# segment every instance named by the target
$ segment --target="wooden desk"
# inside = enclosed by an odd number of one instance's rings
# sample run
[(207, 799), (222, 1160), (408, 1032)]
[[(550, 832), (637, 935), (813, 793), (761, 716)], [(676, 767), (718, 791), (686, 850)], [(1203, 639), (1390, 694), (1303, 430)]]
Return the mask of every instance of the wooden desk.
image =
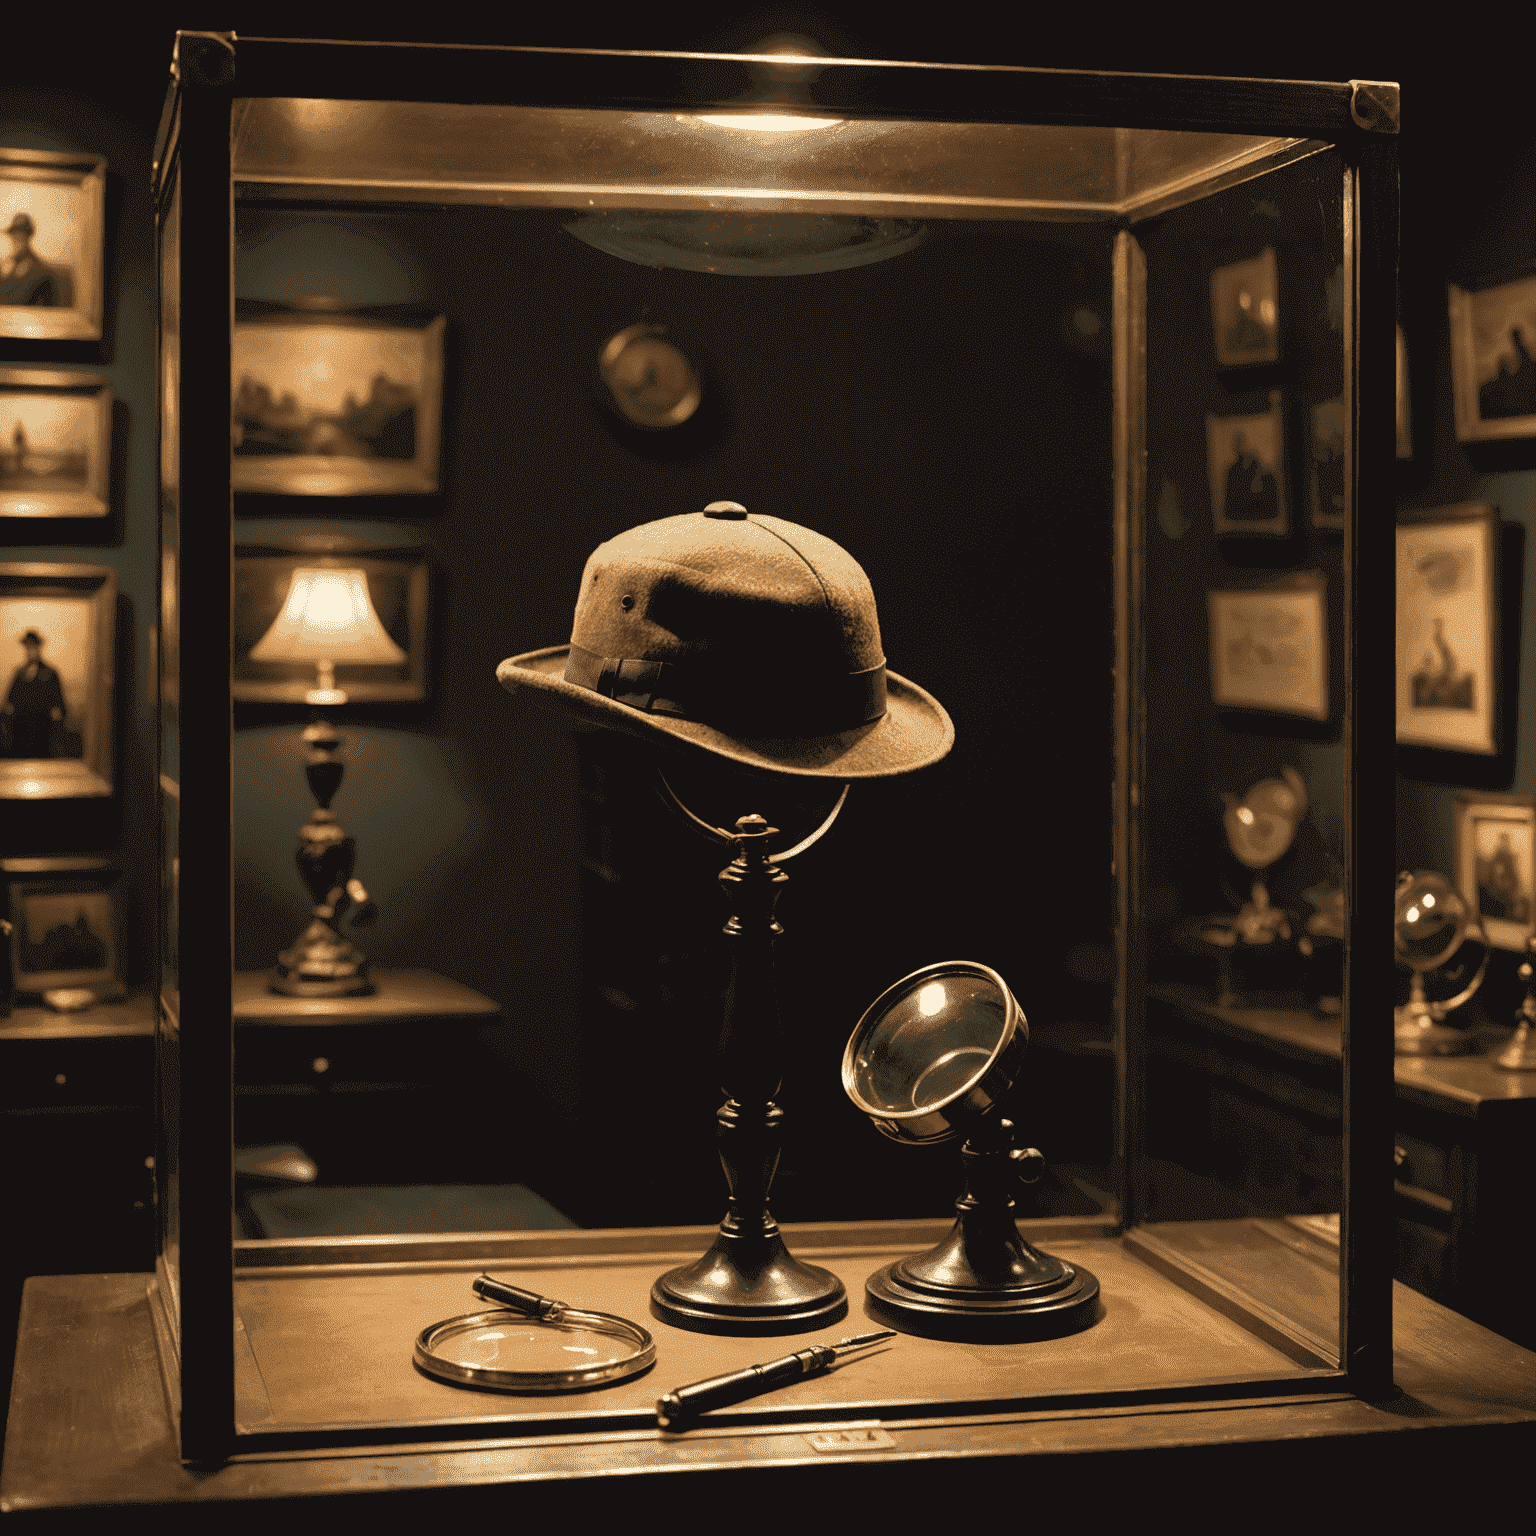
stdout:
[(297, 999), (268, 992), (266, 972), (238, 972), (233, 979), (236, 1144), (242, 1146), (289, 1142), (306, 1148), (327, 1184), (419, 1184), (466, 1179), (472, 1167), (482, 1182), (497, 1181), (486, 1169), (477, 1129), (485, 1084), (506, 1074), (489, 1072), (482, 1032), (500, 1020), (499, 1004), (475, 990), (425, 969), (374, 970), (375, 994), (361, 998)]
[[(1220, 1007), (1193, 987), (1161, 985), (1149, 988), (1148, 1037), (1154, 1064), (1148, 1097), (1163, 1134), (1162, 1153), (1217, 1177), (1259, 1211), (1337, 1211), (1341, 1174), (1340, 1025), (1301, 1009)], [(1511, 1032), (1489, 1028), (1481, 1032), (1482, 1054), (1449, 1058), (1396, 1057), (1397, 1278), (1528, 1346), (1536, 1343), (1536, 1321), (1525, 1280), (1536, 1252), (1536, 1227), (1531, 1218), (1529, 1149), (1536, 1138), (1536, 1074), (1502, 1072), (1490, 1060)]]
[[(318, 1244), (306, 1257), (322, 1266), (281, 1278), (285, 1256), (252, 1244), (237, 1250), (237, 1286), (252, 1348), (280, 1351), (236, 1399), (255, 1424), (356, 1411), (359, 1371), (337, 1369), (339, 1353), (374, 1350), (369, 1392), (386, 1392), (389, 1412), (446, 1414), (440, 1434), (409, 1445), (272, 1451), (197, 1470), (179, 1464), (159, 1372), (146, 1275), (47, 1277), (28, 1282), (0, 1488), (0, 1511), (88, 1515), (130, 1501), (165, 1529), (203, 1529), (243, 1515), (241, 1528), (334, 1529), (338, 1518), (556, 1518), (582, 1526), (664, 1505), (669, 1522), (777, 1497), (785, 1517), (847, 1520), (857, 1498), (870, 1516), (954, 1513), (985, 1489), (1046, 1514), (1062, 1498), (1102, 1515), (1176, 1495), (1186, 1507), (1222, 1497), (1233, 1478), (1282, 1498), (1296, 1488), (1335, 1511), (1363, 1489), (1369, 1513), (1425, 1512), (1439, 1466), (1458, 1490), (1508, 1476), (1536, 1450), (1536, 1357), (1401, 1286), (1395, 1287), (1397, 1396), (1369, 1404), (1306, 1372), (1227, 1316), (1214, 1318), (1121, 1240), (1058, 1226), (1048, 1245), (1093, 1263), (1105, 1284), (1105, 1317), (1085, 1333), (1036, 1345), (948, 1345), (904, 1337), (864, 1362), (722, 1411), (684, 1435), (659, 1432), (647, 1408), (668, 1385), (780, 1351), (782, 1342), (682, 1334), (654, 1321), (659, 1362), (648, 1376), (572, 1399), (508, 1399), (444, 1387), (412, 1372), (408, 1343), (418, 1324), (459, 1307), (480, 1265), (625, 1306), (641, 1319), (647, 1278), (677, 1251), (697, 1253), (706, 1228), (438, 1239), (448, 1257), (422, 1263), (389, 1262), (375, 1240)], [(1162, 1226), (1156, 1237), (1220, 1275), (1240, 1278), (1259, 1304), (1293, 1307), (1299, 1277), (1322, 1297), (1336, 1295), (1337, 1273), (1322, 1244), (1276, 1237), (1277, 1222)], [(869, 1223), (867, 1230), (786, 1229), (794, 1250), (835, 1266), (855, 1283), (916, 1235)], [(327, 1286), (366, 1284), (372, 1328), (343, 1309), (344, 1329), (321, 1340), (306, 1330)], [(1255, 1373), (1247, 1387), (1176, 1388), (1167, 1373), (1229, 1371), (1248, 1361)], [(487, 1432), (480, 1418), (519, 1414)], [(833, 1331), (858, 1331), (855, 1314)], [(281, 1348), (286, 1332), (306, 1348)]]

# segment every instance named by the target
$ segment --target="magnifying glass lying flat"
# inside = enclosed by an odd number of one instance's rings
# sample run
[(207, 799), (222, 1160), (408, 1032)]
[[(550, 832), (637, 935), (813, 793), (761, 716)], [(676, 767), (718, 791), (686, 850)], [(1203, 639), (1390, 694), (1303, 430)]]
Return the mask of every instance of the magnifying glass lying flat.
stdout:
[(1038, 1150), (1016, 1145), (1014, 1124), (1001, 1113), (1002, 1104), (1021, 1076), (1029, 1038), (1026, 1017), (999, 974), (971, 961), (946, 961), (919, 970), (886, 990), (864, 1014), (845, 1048), (841, 1074), (845, 1092), (885, 1136), (917, 1147), (963, 1138), (966, 1187), (951, 1234), (929, 1251), (890, 1264), (868, 1279), (865, 1292), (871, 1315), (904, 1332), (937, 1338), (994, 1341), (1052, 1337), (1081, 1330), (1098, 1319), (1099, 1282), (1088, 1271), (1039, 1251), (1018, 1233), (1012, 1192), (1019, 1181), (1035, 1182), (1046, 1164)]
[(653, 1365), (656, 1351), (652, 1335), (640, 1325), (615, 1315), (572, 1308), (563, 1303), (481, 1276), (472, 1284), (475, 1291), (500, 1307), (440, 1321), (422, 1330), (415, 1343), (414, 1362), (426, 1373), (453, 1384), (514, 1393), (548, 1393), (590, 1390), (638, 1374)]

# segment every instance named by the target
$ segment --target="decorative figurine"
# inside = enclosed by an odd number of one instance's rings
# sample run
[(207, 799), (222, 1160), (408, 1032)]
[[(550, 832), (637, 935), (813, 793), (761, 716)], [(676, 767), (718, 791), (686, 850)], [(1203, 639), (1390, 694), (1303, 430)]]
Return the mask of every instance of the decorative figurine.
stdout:
[[(1476, 920), (1471, 917), (1464, 900), (1447, 879), (1434, 871), (1404, 872), (1399, 876), (1395, 901), (1395, 949), (1398, 962), (1412, 971), (1409, 1001), (1395, 1010), (1395, 1043), (1397, 1054), (1440, 1056), (1466, 1053), (1473, 1044), (1464, 1031), (1441, 1024), (1446, 1015), (1470, 1000), (1483, 981), (1491, 951)], [(1425, 997), (1424, 974), (1445, 965), (1469, 937), (1484, 945), (1483, 959), (1469, 984), (1451, 999), (1431, 1002)]]

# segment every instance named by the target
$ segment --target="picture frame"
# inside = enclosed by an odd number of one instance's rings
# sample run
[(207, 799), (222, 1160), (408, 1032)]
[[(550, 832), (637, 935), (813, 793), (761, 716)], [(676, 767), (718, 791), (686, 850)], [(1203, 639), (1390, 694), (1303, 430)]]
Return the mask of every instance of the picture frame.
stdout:
[(1500, 706), (1498, 584), (1499, 513), (1487, 503), (1467, 503), (1416, 514), (1398, 524), (1396, 562), (1396, 740), (1402, 744), (1484, 755), (1498, 754)]
[(1525, 953), (1536, 909), (1536, 796), (1464, 791), (1455, 800), (1455, 886), (1480, 924), (1490, 946)]
[(1237, 415), (1206, 415), (1208, 468), (1213, 524), (1217, 536), (1287, 537), (1290, 532), (1290, 508), (1285, 463), (1282, 400), (1280, 390), (1270, 390), (1266, 411)]
[(1448, 284), (1453, 393), (1458, 442), (1468, 442), (1536, 436), (1536, 271), (1507, 280), (1468, 289)]
[(337, 684), (353, 703), (400, 703), (424, 700), (430, 692), (428, 661), (430, 573), (426, 551), (421, 546), (339, 549), (347, 540), (326, 541), (329, 552), (236, 544), (232, 612), (233, 639), (232, 694), (237, 701), (270, 704), (303, 704), (316, 679), (313, 664), (251, 661), (249, 653), (280, 611), (296, 568), (326, 566), (364, 570), (373, 607), (390, 636), (406, 653), (407, 659), (398, 666), (336, 665)]
[(1211, 306), (1217, 366), (1224, 367), (1270, 364), (1280, 360), (1280, 342), (1277, 257), (1273, 247), (1266, 246), (1258, 255), (1211, 271)]
[(7, 237), (0, 247), (0, 337), (45, 341), (100, 340), (103, 335), (106, 160), (101, 156), (0, 147), (0, 235)]
[(1326, 577), (1320, 572), (1304, 572), (1250, 585), (1211, 590), (1208, 594), (1212, 699), (1218, 708), (1254, 710), (1326, 721), (1330, 714)]
[(0, 776), (0, 799), (45, 799), (106, 796), (114, 792), (113, 720), (116, 577), (111, 567), (23, 562), (0, 564)]
[(1308, 492), (1310, 519), (1314, 527), (1343, 531), (1345, 521), (1346, 501), (1346, 458), (1348, 419), (1345, 400), (1342, 395), (1315, 404), (1311, 407), (1308, 470)]
[(101, 1001), (126, 995), (126, 949), (121, 870), (112, 860), (91, 856), (12, 858), (0, 862), (0, 874), (5, 878), (5, 909), (11, 928), (9, 943), (14, 992), (21, 998), (39, 998), (56, 989), (88, 988)]
[(232, 352), (233, 488), (236, 492), (310, 496), (425, 495), (439, 491), (445, 318), (395, 310), (288, 310), (248, 303), (237, 306)]
[(109, 380), (101, 374), (0, 368), (0, 518), (103, 518), (110, 512), (110, 476), (112, 392)]

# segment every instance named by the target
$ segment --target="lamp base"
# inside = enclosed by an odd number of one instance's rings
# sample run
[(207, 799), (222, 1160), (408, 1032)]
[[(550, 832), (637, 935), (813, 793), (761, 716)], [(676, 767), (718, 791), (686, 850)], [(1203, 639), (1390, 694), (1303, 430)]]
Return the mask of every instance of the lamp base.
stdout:
[(836, 1323), (848, 1314), (845, 1286), (832, 1272), (796, 1261), (776, 1230), (749, 1238), (721, 1232), (709, 1250), (696, 1261), (663, 1274), (651, 1288), (651, 1311), (656, 1318), (692, 1332), (758, 1336), (806, 1332)]
[(281, 995), (310, 998), (329, 998), (372, 995), (376, 989), (366, 975), (367, 965), (365, 956), (317, 918), (290, 949), (281, 953), (268, 978), (269, 991)]
[(1399, 1009), (1395, 1015), (1394, 1038), (1396, 1055), (1438, 1057), (1466, 1054), (1474, 1050), (1474, 1042), (1466, 1032), (1437, 1022), (1426, 1014), (1413, 1013), (1406, 1009)]
[(885, 1266), (866, 1281), (867, 1310), (873, 1319), (906, 1333), (938, 1339), (977, 1342), (1014, 1342), (1057, 1337), (1083, 1330), (1099, 1320), (1099, 1283), (1090, 1272), (1037, 1250), (1020, 1236), (1009, 1211), (964, 1206), (950, 1234), (931, 1250)]

